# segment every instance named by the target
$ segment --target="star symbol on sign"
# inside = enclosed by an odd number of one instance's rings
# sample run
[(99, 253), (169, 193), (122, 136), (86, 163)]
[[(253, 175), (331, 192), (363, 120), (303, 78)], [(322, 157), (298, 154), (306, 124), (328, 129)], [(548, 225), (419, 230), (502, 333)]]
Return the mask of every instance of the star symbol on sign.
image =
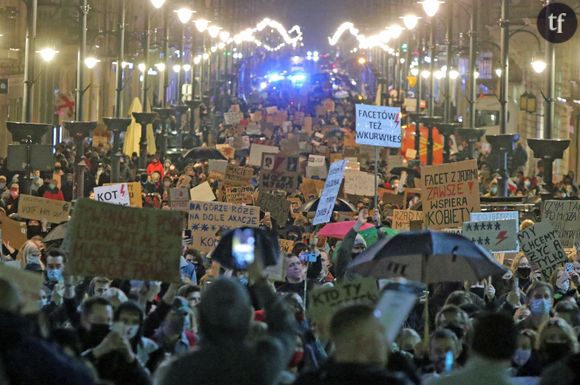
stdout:
[(466, 231), (471, 231), (471, 224), (468, 223), (466, 227)]
[(204, 224), (201, 226), (201, 231), (206, 232), (208, 231), (208, 225)]
[(495, 230), (500, 230), (501, 228), (501, 226), (499, 222), (496, 222), (495, 225)]
[(492, 230), (493, 225), (491, 224), (493, 223), (488, 223), (487, 226), (487, 230)]
[(475, 225), (474, 223), (473, 229), (474, 231), (478, 231), (479, 229), (479, 227), (477, 223)]
[(485, 239), (485, 245), (489, 245), (490, 243), (490, 239), (491, 238), (487, 237)]
[(479, 237), (477, 241), (478, 242), (476, 243), (483, 244), (483, 241), (481, 237)]
[(192, 226), (192, 230), (194, 231), (198, 231), (199, 229), (199, 224), (195, 224)]

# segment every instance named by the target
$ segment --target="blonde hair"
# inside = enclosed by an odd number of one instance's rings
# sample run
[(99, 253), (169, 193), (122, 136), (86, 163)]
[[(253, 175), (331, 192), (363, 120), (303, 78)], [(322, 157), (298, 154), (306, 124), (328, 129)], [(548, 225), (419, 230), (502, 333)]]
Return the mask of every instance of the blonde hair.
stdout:
[(538, 351), (541, 350), (546, 333), (549, 328), (557, 328), (565, 334), (568, 344), (571, 353), (576, 353), (578, 350), (578, 340), (575, 333), (573, 327), (568, 324), (564, 319), (557, 317), (552, 317), (548, 322), (544, 323), (539, 332), (539, 337), (537, 338), (536, 347)]

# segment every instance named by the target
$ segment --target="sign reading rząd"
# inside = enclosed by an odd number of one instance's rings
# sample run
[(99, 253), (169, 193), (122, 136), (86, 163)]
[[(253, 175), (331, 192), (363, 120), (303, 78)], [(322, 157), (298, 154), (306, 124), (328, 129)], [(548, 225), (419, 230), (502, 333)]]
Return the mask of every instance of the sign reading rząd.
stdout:
[(356, 104), (356, 143), (367, 145), (396, 148), (401, 148), (401, 137), (400, 108), (396, 107), (374, 106), (370, 105)]

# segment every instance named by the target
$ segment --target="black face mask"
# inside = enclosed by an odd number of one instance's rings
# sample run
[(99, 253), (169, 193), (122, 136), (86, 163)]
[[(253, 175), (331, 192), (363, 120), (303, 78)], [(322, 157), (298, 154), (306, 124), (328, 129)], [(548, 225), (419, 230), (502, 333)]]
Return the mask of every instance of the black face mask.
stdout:
[(35, 236), (40, 235), (42, 231), (41, 226), (35, 225), (31, 225), (33, 226), (28, 226), (27, 231), (27, 236), (29, 239)]
[(88, 337), (87, 342), (89, 346), (87, 347), (95, 347), (99, 345), (103, 340), (110, 332), (110, 326), (106, 324), (91, 324), (90, 330), (88, 332)]
[(531, 268), (529, 267), (518, 267), (517, 270), (517, 274), (519, 278), (524, 279), (528, 279), (531, 273)]
[(543, 358), (544, 364), (548, 364), (553, 363), (567, 356), (570, 352), (570, 348), (568, 343), (564, 343), (558, 342), (559, 343), (552, 342), (550, 343), (546, 342), (542, 350), (543, 352)]
[(463, 328), (456, 324), (452, 323), (445, 325), (444, 328), (448, 329), (454, 333), (457, 337), (459, 340), (463, 339), (465, 333), (464, 332)]
[(478, 297), (483, 298), (484, 296), (484, 288), (482, 287), (472, 287), (474, 288), (470, 288), (470, 291), (478, 296)]

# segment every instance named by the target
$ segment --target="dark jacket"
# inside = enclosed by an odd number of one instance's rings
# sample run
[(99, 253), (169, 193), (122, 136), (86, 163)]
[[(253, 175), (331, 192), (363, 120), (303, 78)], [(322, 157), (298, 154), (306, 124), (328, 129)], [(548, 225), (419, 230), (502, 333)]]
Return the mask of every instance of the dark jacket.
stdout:
[(374, 385), (409, 385), (410, 381), (403, 374), (395, 373), (390, 373), (383, 369), (360, 364), (348, 363), (338, 363), (330, 361), (321, 367), (321, 369), (315, 372), (306, 373), (300, 376), (293, 385), (351, 385), (355, 384)]
[(294, 351), (296, 341), (295, 322), (293, 315), (265, 284), (254, 285), (259, 298), (264, 304), (269, 335), (252, 344), (245, 342), (242, 335), (238, 340), (234, 337), (228, 340), (223, 339), (219, 341), (202, 337), (200, 348), (184, 355), (159, 368), (157, 372), (157, 379), (155, 383), (161, 385), (170, 385), (187, 383), (189, 385), (205, 384), (212, 385), (251, 385), (266, 385), (275, 384), (280, 374), (287, 366)]
[(0, 365), (7, 380), (10, 385), (53, 385), (94, 384), (93, 379), (89, 371), (81, 363), (74, 360), (52, 345), (34, 336), (30, 324), (22, 317), (4, 312), (0, 312)]

